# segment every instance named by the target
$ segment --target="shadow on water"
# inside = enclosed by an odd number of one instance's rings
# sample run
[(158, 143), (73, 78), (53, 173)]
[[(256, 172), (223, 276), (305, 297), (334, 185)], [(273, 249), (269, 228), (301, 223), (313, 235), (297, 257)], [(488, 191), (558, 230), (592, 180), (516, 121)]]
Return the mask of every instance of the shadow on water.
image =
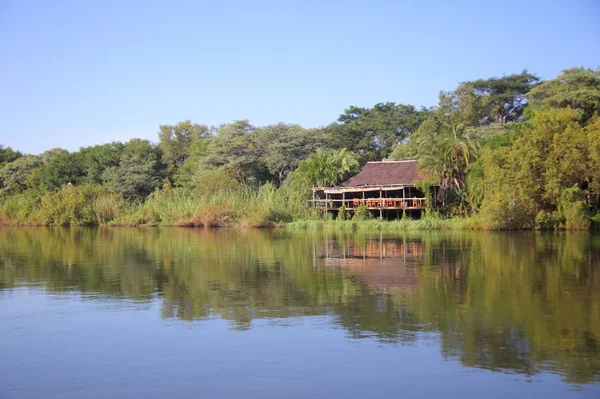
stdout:
[(149, 301), (160, 299), (162, 317), (189, 320), (216, 318), (230, 320), (234, 329), (251, 329), (253, 319), (300, 317), (310, 315), (329, 315), (352, 339), (373, 338), (384, 344), (413, 344), (434, 333), (444, 357), (461, 360), (462, 365), (534, 376), (540, 370), (560, 373), (572, 384), (599, 381), (600, 368), (600, 237), (587, 234), (537, 233), (436, 232), (385, 234), (364, 232), (348, 233), (240, 230), (75, 228), (0, 228), (0, 296), (21, 285), (40, 285), (49, 293), (72, 292), (88, 294), (98, 300), (104, 298)]

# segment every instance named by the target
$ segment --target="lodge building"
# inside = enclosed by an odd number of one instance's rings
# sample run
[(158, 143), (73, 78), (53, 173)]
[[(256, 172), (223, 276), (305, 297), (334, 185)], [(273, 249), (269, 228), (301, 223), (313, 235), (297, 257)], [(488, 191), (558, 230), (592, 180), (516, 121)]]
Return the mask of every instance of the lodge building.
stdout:
[[(400, 218), (403, 212), (412, 219), (420, 218), (427, 206), (427, 195), (415, 185), (427, 177), (418, 169), (418, 161), (412, 160), (390, 161), (368, 162), (358, 174), (336, 187), (313, 187), (313, 204), (336, 217), (341, 207), (345, 206), (346, 210), (352, 213), (363, 203), (373, 216), (391, 220)], [(436, 198), (439, 186), (432, 186), (433, 194), (430, 198)]]

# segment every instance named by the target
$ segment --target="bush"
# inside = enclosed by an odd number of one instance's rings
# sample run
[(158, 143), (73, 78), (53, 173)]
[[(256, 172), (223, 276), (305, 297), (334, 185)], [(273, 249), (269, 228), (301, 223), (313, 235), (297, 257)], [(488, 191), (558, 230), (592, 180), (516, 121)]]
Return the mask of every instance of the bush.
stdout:
[(556, 212), (549, 212), (541, 210), (536, 216), (535, 221), (536, 228), (545, 230), (556, 229), (561, 225), (561, 219), (560, 215)]
[(344, 205), (342, 205), (339, 209), (337, 217), (337, 220), (342, 221), (350, 219), (348, 214), (346, 210), (346, 206)]
[(47, 194), (42, 197), (39, 212), (40, 219), (44, 224), (49, 225), (63, 226), (70, 225), (88, 225), (97, 224), (98, 221), (94, 209), (94, 200), (102, 194), (102, 188), (95, 186), (76, 186), (66, 185), (57, 191), (52, 193)]
[(531, 199), (524, 197), (515, 197), (511, 198), (506, 194), (499, 195), (497, 192), (486, 197), (482, 204), (480, 215), (482, 226), (487, 229), (523, 229), (535, 227), (535, 222), (536, 216), (539, 212), (538, 207)]
[(565, 228), (569, 230), (586, 230), (590, 228), (590, 220), (587, 214), (587, 204), (584, 192), (575, 186), (571, 188), (566, 189), (561, 193), (559, 205), (559, 212), (564, 219), (565, 223)]
[(33, 190), (27, 190), (27, 191), (0, 199), (0, 223), (21, 224), (38, 224), (42, 222), (35, 220), (40, 206), (41, 193)]
[(364, 221), (372, 219), (372, 216), (370, 212), (363, 202), (355, 209), (354, 215), (352, 219), (354, 221)]

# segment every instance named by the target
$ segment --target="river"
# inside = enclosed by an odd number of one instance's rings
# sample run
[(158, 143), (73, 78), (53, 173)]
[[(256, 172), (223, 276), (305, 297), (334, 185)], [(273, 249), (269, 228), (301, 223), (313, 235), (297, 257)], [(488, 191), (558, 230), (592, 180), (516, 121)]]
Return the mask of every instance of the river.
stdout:
[(587, 233), (491, 232), (424, 232), (402, 233), (219, 229), (149, 228), (52, 228), (0, 227), (0, 398), (250, 398), (258, 398), (493, 397), (600, 397), (600, 236)]

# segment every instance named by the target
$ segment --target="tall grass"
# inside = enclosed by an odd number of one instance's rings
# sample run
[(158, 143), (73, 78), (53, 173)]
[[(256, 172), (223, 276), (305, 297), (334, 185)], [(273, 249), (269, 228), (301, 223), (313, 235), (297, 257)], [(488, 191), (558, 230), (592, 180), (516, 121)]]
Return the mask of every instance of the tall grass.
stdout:
[(291, 192), (285, 189), (277, 189), (272, 185), (268, 183), (256, 190), (245, 186), (215, 192), (211, 194), (204, 193), (200, 195), (192, 190), (176, 189), (169, 188), (155, 191), (145, 202), (134, 205), (112, 224), (138, 225), (203, 226), (211, 227), (228, 226), (268, 227), (280, 225), (300, 217), (307, 217), (312, 215), (312, 210), (308, 209), (305, 200), (301, 200)]
[(291, 228), (330, 228), (347, 230), (362, 229), (389, 230), (420, 230), (475, 229), (480, 228), (478, 219), (445, 219), (435, 216), (414, 220), (403, 219), (391, 222), (357, 217), (352, 220), (332, 220), (317, 209), (309, 207), (304, 194), (286, 185), (278, 189), (268, 183), (256, 189), (243, 185), (233, 186), (223, 190), (198, 192), (168, 185), (152, 193), (144, 202), (129, 202), (106, 188), (98, 186), (66, 186), (52, 193), (26, 192), (0, 200), (0, 222), (12, 224), (69, 225), (121, 225), (221, 227), (225, 226), (265, 227), (287, 226)]
[(469, 219), (454, 218), (448, 219), (427, 217), (417, 220), (404, 219), (392, 221), (388, 221), (376, 219), (356, 221), (352, 220), (302, 220), (296, 221), (286, 224), (286, 227), (293, 229), (325, 229), (348, 230), (449, 230), (476, 230), (481, 228), (478, 218), (467, 218)]
[(40, 205), (41, 195), (40, 193), (32, 191), (25, 191), (25, 192), (5, 197), (0, 199), (0, 223), (5, 224), (15, 224), (19, 225), (24, 224), (41, 224), (38, 215)]

